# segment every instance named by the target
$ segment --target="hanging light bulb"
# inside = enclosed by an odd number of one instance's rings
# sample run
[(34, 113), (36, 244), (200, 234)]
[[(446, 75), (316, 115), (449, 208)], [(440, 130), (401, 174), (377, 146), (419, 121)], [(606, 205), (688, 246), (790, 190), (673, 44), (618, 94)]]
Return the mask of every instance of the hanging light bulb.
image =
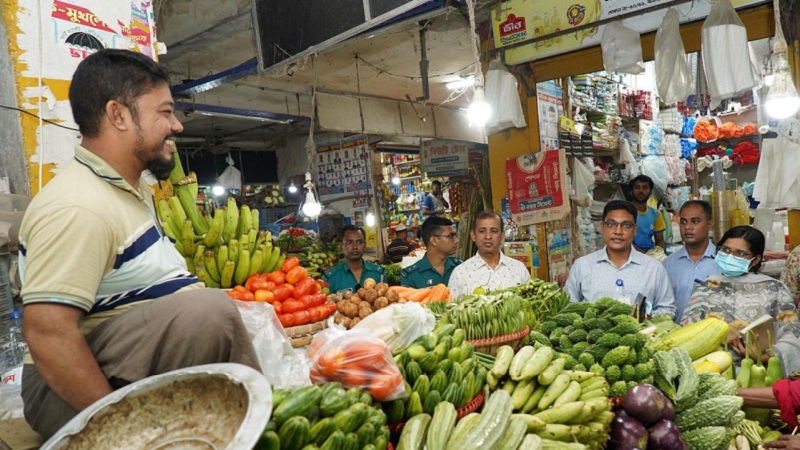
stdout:
[(481, 86), (477, 86), (475, 90), (472, 103), (471, 103), (467, 112), (470, 127), (474, 125), (482, 128), (488, 121), (492, 113), (490, 105), (486, 102), (484, 88)]
[(217, 197), (221, 196), (224, 194), (225, 190), (222, 186), (218, 185), (214, 185), (212, 188), (212, 194)]
[(399, 177), (395, 175), (391, 180), (393, 185), (399, 186), (401, 181)]
[(776, 69), (773, 75), (773, 82), (769, 85), (769, 89), (765, 103), (765, 109), (768, 115), (773, 118), (779, 120), (785, 119), (795, 115), (800, 108), (800, 100), (784, 53), (778, 53), (776, 56)]
[(288, 192), (293, 194), (298, 192), (297, 185), (296, 187), (293, 183), (293, 181), (288, 188)]
[(371, 211), (366, 214), (365, 218), (365, 222), (366, 226), (371, 227), (375, 225), (375, 216)]
[(307, 217), (315, 220), (322, 210), (322, 205), (317, 200), (314, 193), (314, 185), (311, 179), (310, 173), (306, 172), (305, 176), (306, 182), (303, 187), (307, 190), (303, 204), (301, 208), (302, 213)]

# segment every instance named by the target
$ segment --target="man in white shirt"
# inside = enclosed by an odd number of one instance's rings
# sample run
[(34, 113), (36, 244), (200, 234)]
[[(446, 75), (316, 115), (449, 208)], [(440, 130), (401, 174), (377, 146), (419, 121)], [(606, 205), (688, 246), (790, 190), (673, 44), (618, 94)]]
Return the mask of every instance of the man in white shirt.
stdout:
[(606, 204), (603, 211), (602, 233), (606, 247), (578, 259), (572, 266), (565, 289), (573, 302), (585, 301), (594, 302), (600, 298), (608, 296), (631, 304), (640, 295), (644, 296), (651, 307), (650, 316), (667, 314), (672, 318), (675, 314), (675, 300), (666, 270), (657, 260), (634, 249), (632, 244), (637, 231), (637, 210), (630, 202), (615, 200)]
[(522, 263), (503, 254), (501, 249), (505, 236), (501, 217), (495, 212), (486, 210), (478, 213), (475, 218), (470, 235), (473, 241), (478, 248), (477, 254), (454, 269), (451, 275), (448, 286), (454, 298), (473, 293), (478, 287), (487, 292), (523, 284), (531, 280), (531, 274), (528, 268)]

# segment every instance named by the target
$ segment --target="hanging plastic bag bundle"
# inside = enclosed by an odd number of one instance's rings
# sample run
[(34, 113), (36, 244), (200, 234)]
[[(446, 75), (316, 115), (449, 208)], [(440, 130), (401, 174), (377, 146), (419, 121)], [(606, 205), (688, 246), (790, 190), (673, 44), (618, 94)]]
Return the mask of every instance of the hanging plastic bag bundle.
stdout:
[(382, 339), (393, 354), (398, 352), (412, 343), (419, 337), (433, 330), (436, 323), (434, 315), (420, 304), (415, 302), (408, 302), (403, 304), (396, 303), (373, 313), (360, 321), (353, 329), (367, 331), (373, 336)]
[(713, 5), (709, 14), (702, 27), (701, 34), (701, 45), (703, 65), (711, 98), (711, 107), (715, 108), (721, 100), (728, 99), (741, 94), (755, 87), (756, 83), (754, 75), (748, 46), (746, 29), (729, 0), (717, 0)]
[(655, 49), (656, 83), (659, 96), (667, 104), (683, 101), (693, 92), (693, 80), (686, 61), (686, 56), (679, 30), (679, 15), (677, 10), (669, 8), (656, 34), (654, 47)]
[(642, 56), (641, 40), (638, 32), (622, 25), (621, 21), (617, 21), (605, 25), (601, 41), (601, 45), (604, 68), (607, 72), (617, 72), (633, 74), (641, 74), (644, 70), (644, 66)]
[(218, 184), (226, 190), (235, 190), (240, 191), (242, 187), (242, 183), (241, 172), (234, 167), (234, 161), (229, 153), (225, 159), (228, 165), (228, 166), (218, 178), (217, 180)]
[(486, 76), (486, 97), (493, 113), (491, 117), (484, 127), (487, 135), (512, 127), (525, 128), (526, 124), (518, 91), (517, 79), (510, 73), (499, 58), (491, 61)]
[(572, 176), (574, 195), (570, 197), (577, 205), (585, 207), (590, 206), (593, 200), (590, 189), (593, 188), (595, 179), (590, 169), (585, 166), (583, 162), (576, 158), (574, 162), (574, 166)]
[(379, 338), (372, 336), (368, 331), (352, 329), (346, 332), (341, 326), (333, 326), (315, 335), (306, 352), (309, 361), (311, 381), (316, 384), (336, 381), (341, 382), (344, 387), (357, 387), (368, 391), (377, 401), (386, 401), (408, 397), (404, 384), (404, 380), (385, 342)]

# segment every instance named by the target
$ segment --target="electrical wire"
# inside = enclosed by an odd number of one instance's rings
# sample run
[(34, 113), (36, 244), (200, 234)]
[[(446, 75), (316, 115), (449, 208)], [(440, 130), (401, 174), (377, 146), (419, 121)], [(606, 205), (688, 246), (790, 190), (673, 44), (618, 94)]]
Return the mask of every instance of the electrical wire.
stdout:
[(23, 109), (6, 105), (0, 105), (0, 108), (5, 109), (17, 111), (31, 116), (46, 123), (62, 128), (73, 131), (80, 132), (79, 129), (66, 126), (60, 124), (47, 119), (45, 119), (36, 114)]
[[(366, 60), (360, 56), (356, 54), (356, 58), (368, 66), (369, 66), (379, 72), (379, 74), (386, 74), (391, 76), (413, 80), (421, 79), (421, 76), (412, 76), (397, 74), (388, 71)], [(475, 65), (475, 62), (472, 62), (462, 68), (452, 72), (429, 76), (428, 78), (435, 78), (453, 75), (455, 75)]]

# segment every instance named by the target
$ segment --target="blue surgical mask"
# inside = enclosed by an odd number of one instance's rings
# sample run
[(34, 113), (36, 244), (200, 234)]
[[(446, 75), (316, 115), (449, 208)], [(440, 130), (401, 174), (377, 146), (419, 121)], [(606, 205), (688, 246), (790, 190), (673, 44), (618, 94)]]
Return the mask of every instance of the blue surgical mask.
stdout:
[(747, 259), (734, 256), (734, 255), (718, 252), (715, 259), (717, 265), (723, 275), (731, 277), (737, 277), (743, 275), (748, 272), (752, 259)]

